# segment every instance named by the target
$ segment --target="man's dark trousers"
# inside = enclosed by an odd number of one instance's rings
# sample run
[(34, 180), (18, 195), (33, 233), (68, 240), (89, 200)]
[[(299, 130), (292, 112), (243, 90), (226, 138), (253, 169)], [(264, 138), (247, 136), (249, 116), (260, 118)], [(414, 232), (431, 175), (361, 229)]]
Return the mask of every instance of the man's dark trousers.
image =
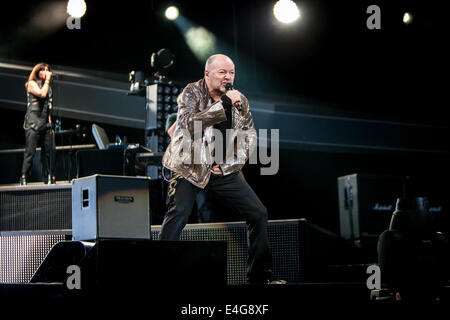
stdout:
[[(214, 193), (217, 198), (227, 202), (231, 206), (245, 218), (248, 229), (249, 247), (248, 274), (249, 282), (263, 282), (271, 279), (271, 253), (268, 241), (267, 228), (267, 210), (258, 197), (242, 176), (236, 172), (225, 176), (212, 175), (205, 189)], [(201, 189), (195, 186), (185, 179), (180, 177), (176, 180), (175, 193), (168, 197), (168, 209), (163, 222), (160, 235), (160, 240), (179, 240), (181, 232), (185, 226), (192, 211), (197, 194)]]

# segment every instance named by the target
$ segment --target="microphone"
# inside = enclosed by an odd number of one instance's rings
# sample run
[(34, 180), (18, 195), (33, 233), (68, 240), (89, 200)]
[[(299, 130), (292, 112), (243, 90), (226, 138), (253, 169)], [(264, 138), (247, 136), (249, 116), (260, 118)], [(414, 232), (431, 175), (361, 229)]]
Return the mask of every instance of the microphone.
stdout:
[[(234, 104), (235, 108), (236, 107), (238, 111), (242, 111), (242, 106), (240, 101), (236, 101)], [(225, 88), (227, 91), (230, 90), (234, 90), (234, 88), (232, 84), (233, 83), (228, 82), (225, 86)]]

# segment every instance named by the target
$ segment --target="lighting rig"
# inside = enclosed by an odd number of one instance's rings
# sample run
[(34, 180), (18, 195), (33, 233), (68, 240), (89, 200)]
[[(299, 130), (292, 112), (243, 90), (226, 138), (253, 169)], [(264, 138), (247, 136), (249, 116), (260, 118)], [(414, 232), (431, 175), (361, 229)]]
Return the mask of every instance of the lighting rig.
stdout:
[[(166, 73), (174, 64), (174, 55), (167, 49), (162, 49), (151, 55), (151, 66), (156, 71), (151, 79), (146, 79), (145, 74), (141, 71), (131, 71), (129, 75), (130, 84), (130, 91), (129, 95), (134, 95), (145, 96), (146, 100), (145, 127), (145, 147), (151, 150), (159, 160), (170, 142), (170, 138), (165, 130), (165, 125), (167, 120), (170, 115), (177, 112), (177, 98), (182, 89), (182, 87), (173, 83), (166, 78)], [(147, 160), (146, 175), (153, 179), (162, 179), (162, 167), (160, 161), (152, 161), (151, 156)]]

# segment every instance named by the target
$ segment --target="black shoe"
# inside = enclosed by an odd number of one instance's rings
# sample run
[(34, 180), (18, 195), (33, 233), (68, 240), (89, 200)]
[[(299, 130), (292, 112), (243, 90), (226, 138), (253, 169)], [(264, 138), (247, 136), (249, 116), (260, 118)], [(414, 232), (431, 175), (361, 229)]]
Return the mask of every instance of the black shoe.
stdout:
[(54, 184), (56, 183), (56, 179), (55, 176), (49, 175), (48, 174), (48, 179), (46, 183), (49, 184)]
[(20, 177), (20, 185), (23, 186), (27, 185), (27, 183), (26, 178), (22, 177)]

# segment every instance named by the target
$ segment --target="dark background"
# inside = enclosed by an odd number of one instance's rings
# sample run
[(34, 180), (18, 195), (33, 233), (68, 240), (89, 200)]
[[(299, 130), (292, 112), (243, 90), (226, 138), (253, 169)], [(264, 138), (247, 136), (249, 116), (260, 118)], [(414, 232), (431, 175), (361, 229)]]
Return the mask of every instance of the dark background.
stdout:
[[(121, 73), (126, 82), (130, 70), (142, 70), (151, 75), (150, 55), (162, 48), (167, 48), (174, 53), (177, 62), (167, 77), (186, 83), (202, 77), (204, 62), (196, 59), (173, 22), (164, 18), (164, 11), (169, 4), (175, 4), (186, 18), (212, 32), (219, 41), (226, 44), (231, 57), (236, 61), (237, 69), (236, 84), (243, 92), (277, 97), (281, 99), (312, 98), (332, 104), (338, 108), (372, 114), (391, 119), (447, 123), (443, 104), (444, 84), (442, 76), (449, 52), (445, 42), (447, 29), (443, 4), (438, 1), (344, 1), (305, 0), (298, 3), (302, 12), (301, 20), (292, 25), (282, 25), (276, 21), (272, 13), (273, 1), (137, 1), (121, 3), (101, 1), (87, 1), (87, 11), (81, 22), (81, 30), (70, 30), (64, 26), (51, 31), (33, 32), (27, 29), (32, 18), (45, 2), (11, 2), (1, 21), (1, 57), (33, 62), (46, 61), (57, 69), (58, 65)], [(374, 4), (381, 8), (381, 30), (370, 30), (366, 27), (367, 7)], [(411, 25), (403, 25), (402, 18), (406, 11), (413, 12), (414, 19)]]
[[(187, 19), (211, 31), (225, 47), (224, 51), (236, 62), (236, 87), (250, 98), (264, 99), (289, 104), (294, 108), (299, 100), (318, 102), (312, 113), (326, 113), (320, 106), (326, 105), (328, 110), (373, 119), (446, 126), (450, 123), (446, 114), (445, 82), (448, 52), (445, 13), (442, 1), (335, 1), (313, 0), (298, 1), (302, 14), (301, 20), (293, 25), (282, 25), (275, 20), (272, 13), (273, 1), (139, 1), (115, 2), (87, 0), (87, 11), (81, 22), (81, 30), (69, 30), (64, 25), (52, 31), (41, 31), (28, 28), (33, 17), (44, 2), (11, 2), (0, 22), (0, 58), (6, 61), (23, 61), (31, 66), (40, 61), (48, 62), (56, 71), (64, 67), (89, 69), (91, 73), (112, 72), (118, 80), (127, 81), (130, 70), (142, 70), (151, 76), (150, 55), (162, 48), (168, 48), (175, 56), (175, 66), (167, 73), (168, 78), (183, 84), (200, 79), (203, 75), (204, 61), (199, 61), (191, 51), (179, 30), (163, 16), (166, 6), (176, 4)], [(280, 170), (277, 176), (260, 176), (258, 165), (249, 165), (243, 170), (247, 178), (269, 209), (271, 219), (305, 217), (338, 233), (337, 177), (356, 172), (383, 174), (429, 175), (435, 177), (447, 176), (448, 155), (411, 154), (405, 153), (359, 153), (344, 151), (282, 149), (280, 153)], [(377, 4), (381, 9), (381, 30), (369, 30), (366, 26), (367, 6)], [(143, 142), (143, 131), (104, 125), (108, 131), (125, 135), (135, 142)], [(1, 110), (7, 119), (5, 127), (22, 122), (23, 114), (17, 111)], [(20, 135), (6, 133), (1, 136), (3, 145), (20, 145), (25, 143)], [(403, 24), (402, 18), (405, 11), (413, 12), (414, 20), (410, 25)], [(79, 121), (64, 119), (65, 126), (70, 127)], [(92, 136), (85, 142), (93, 143)]]

